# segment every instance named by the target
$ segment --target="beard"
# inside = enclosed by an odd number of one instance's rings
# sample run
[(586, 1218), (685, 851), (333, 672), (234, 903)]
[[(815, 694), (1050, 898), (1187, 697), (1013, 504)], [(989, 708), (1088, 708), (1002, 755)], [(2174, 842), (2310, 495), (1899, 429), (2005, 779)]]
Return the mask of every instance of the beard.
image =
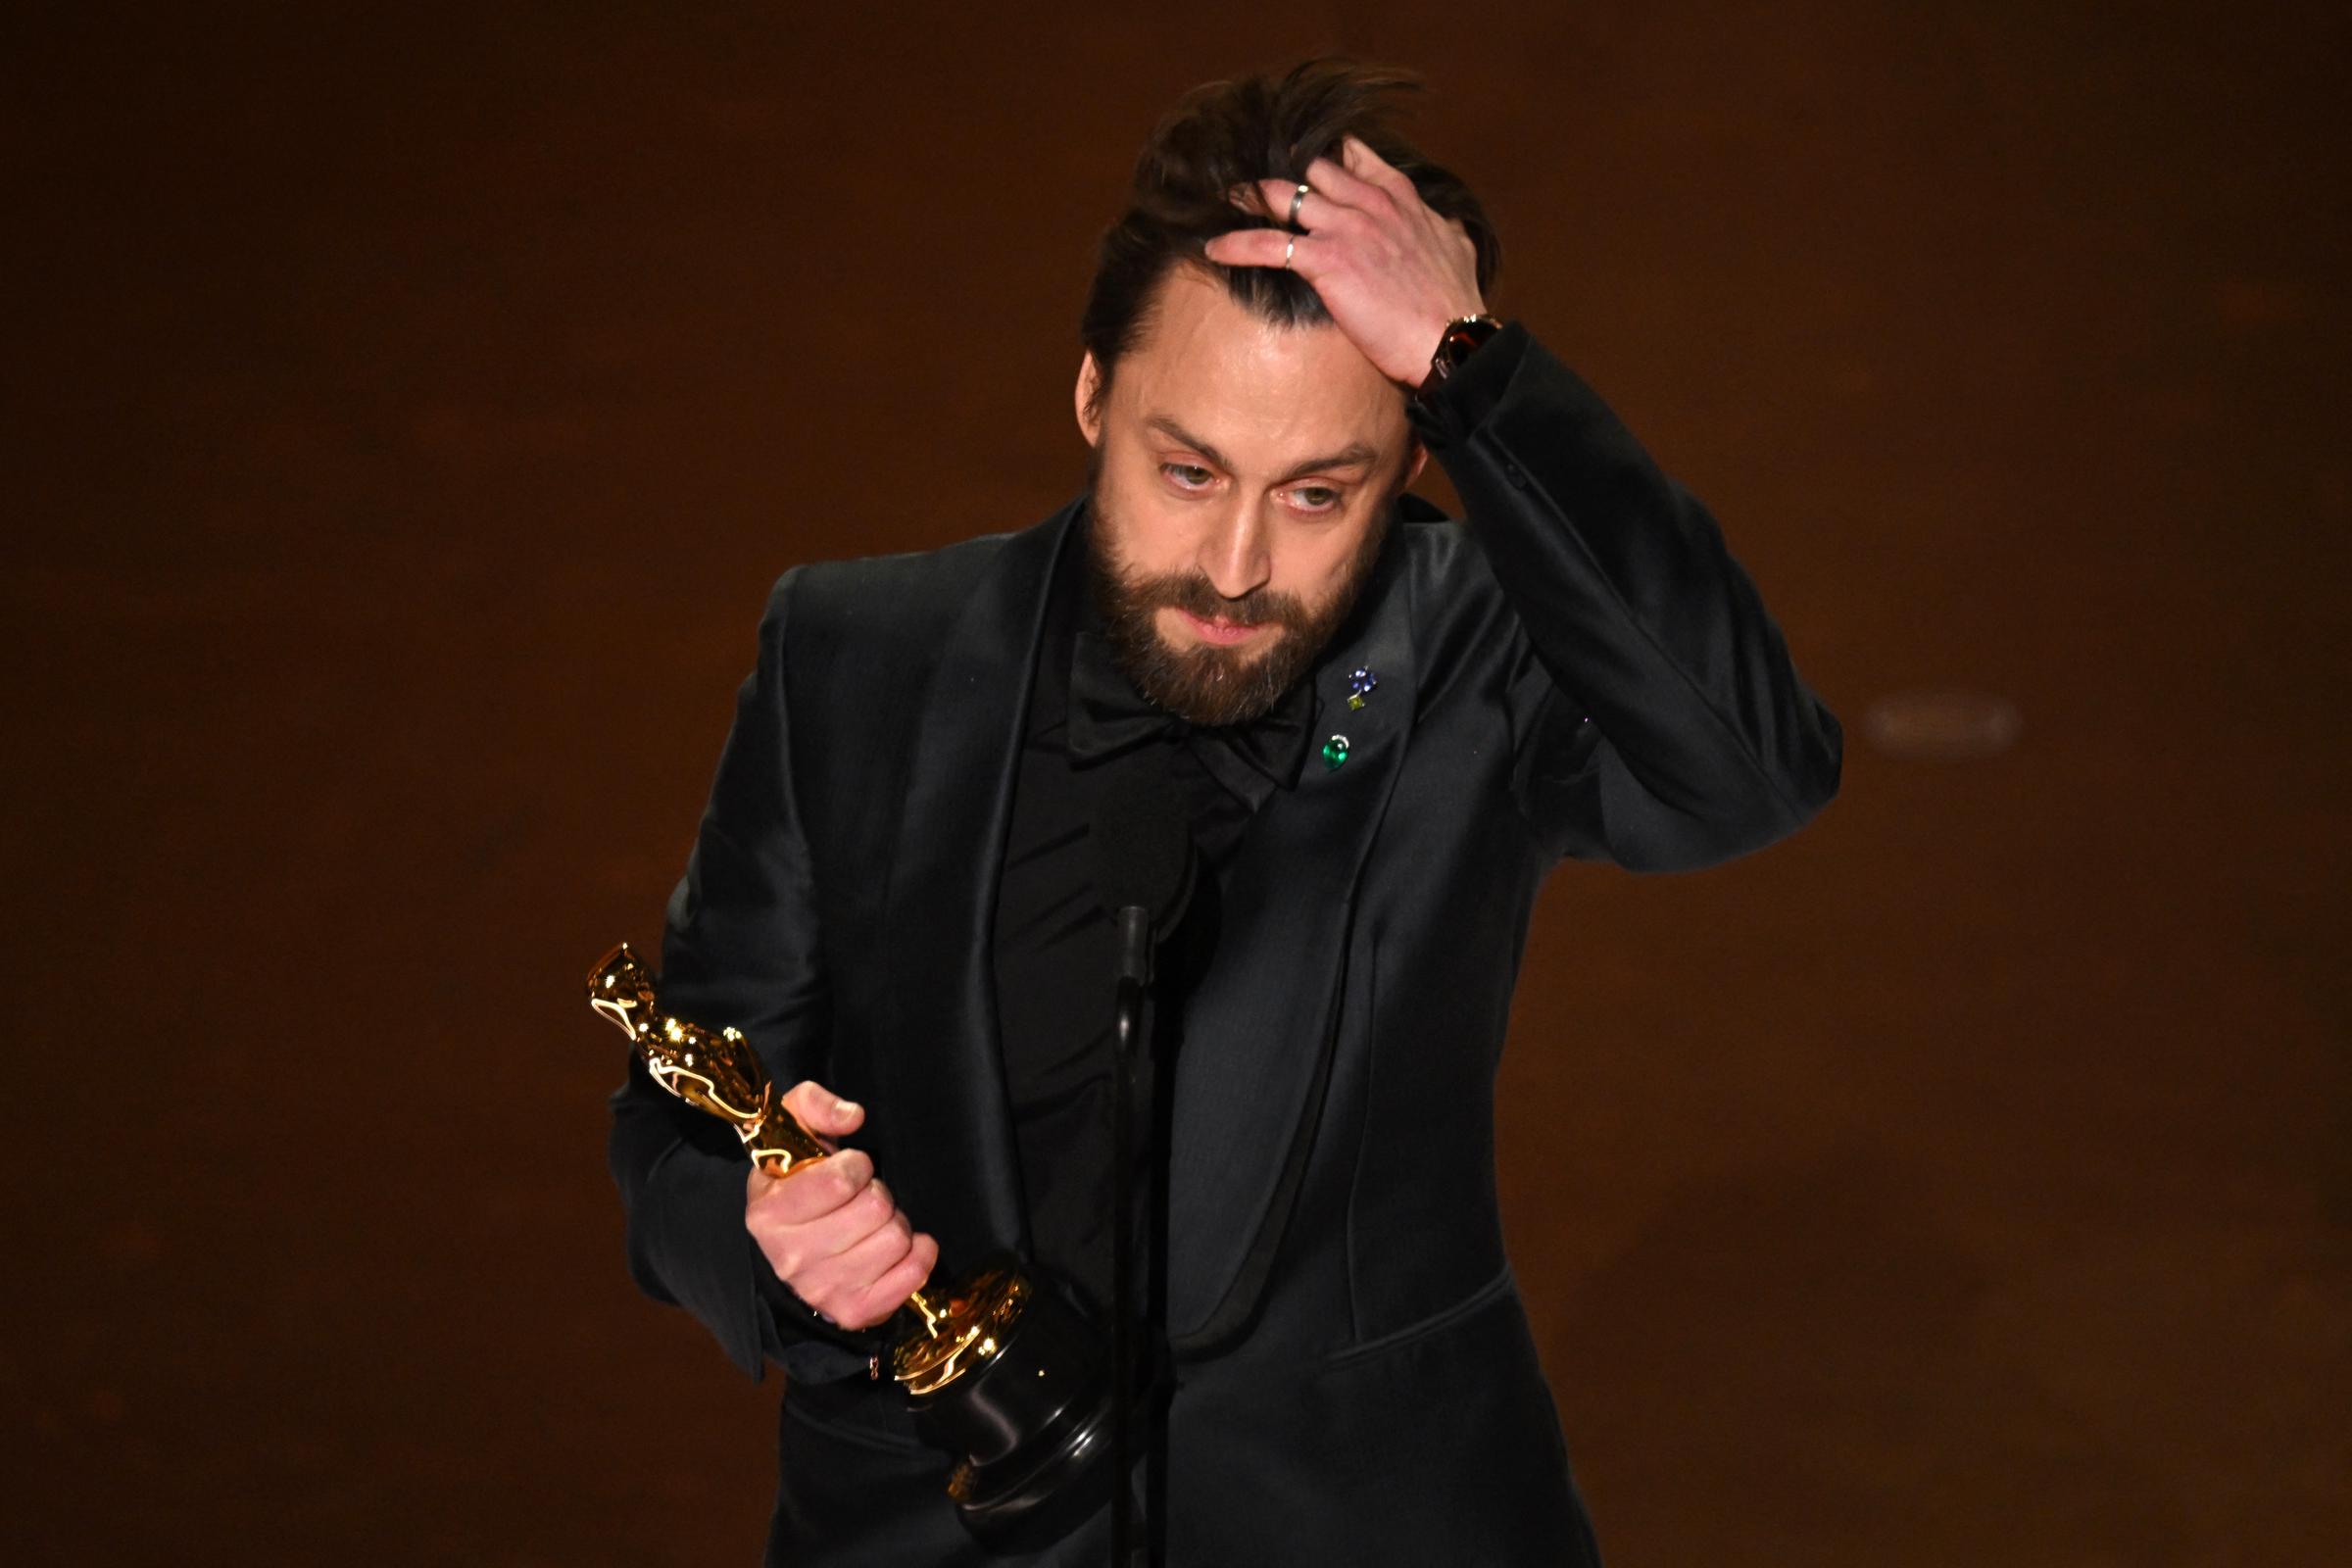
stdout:
[[(1351, 612), (1385, 543), (1395, 497), (1387, 499), (1328, 600), (1311, 606), (1295, 595), (1261, 587), (1237, 598), (1226, 598), (1200, 569), (1131, 575), (1109, 542), (1114, 530), (1102, 509), (1099, 475), (1091, 476), (1086, 550), (1089, 587), (1115, 662), (1139, 694), (1154, 706), (1200, 727), (1246, 723), (1269, 712), (1288, 689), (1305, 674)], [(1156, 613), (1172, 608), (1200, 617), (1276, 626), (1266, 646), (1243, 650), (1201, 645), (1179, 648), (1168, 643), (1157, 630)]]

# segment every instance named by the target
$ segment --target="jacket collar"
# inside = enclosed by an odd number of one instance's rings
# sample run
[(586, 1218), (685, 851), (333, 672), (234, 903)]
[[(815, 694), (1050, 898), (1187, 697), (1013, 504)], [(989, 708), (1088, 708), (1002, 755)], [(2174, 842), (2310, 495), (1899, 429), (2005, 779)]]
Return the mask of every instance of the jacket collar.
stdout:
[[(1167, 1327), (1179, 1350), (1203, 1350), (1250, 1320), (1289, 1218), (1322, 1108), (1362, 866), (1390, 801), (1412, 726), (1417, 684), (1402, 539), (1394, 533), (1357, 611), (1314, 668), (1315, 745), (1297, 789), (1278, 793), (1261, 811), (1228, 874), (1216, 958), (1184, 1005), (1185, 1035), (1175, 1065), (1169, 1179)], [(1349, 676), (1360, 667), (1377, 673), (1378, 689), (1361, 709), (1348, 709)], [(1344, 736), (1346, 759), (1335, 767), (1319, 753)]]
[(1083, 496), (1044, 522), (1004, 539), (949, 632), (918, 707), (908, 780), (887, 880), (882, 929), (893, 943), (878, 1067), (899, 1148), (919, 1153), (890, 1172), (903, 1207), (942, 1241), (949, 1268), (969, 1268), (988, 1252), (1025, 1245), (1019, 1168), (1006, 1099), (991, 959), (994, 914), (1030, 692), (1054, 564), (1073, 543)]

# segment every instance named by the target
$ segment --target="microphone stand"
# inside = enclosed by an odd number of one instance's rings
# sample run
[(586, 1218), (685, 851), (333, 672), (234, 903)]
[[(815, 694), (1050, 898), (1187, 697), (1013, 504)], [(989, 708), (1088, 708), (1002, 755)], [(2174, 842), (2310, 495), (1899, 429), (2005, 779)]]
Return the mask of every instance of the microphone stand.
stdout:
[(1153, 940), (1150, 910), (1129, 905), (1114, 913), (1120, 951), (1113, 1020), (1113, 1144), (1111, 1467), (1112, 1471), (1111, 1539), (1113, 1568), (1130, 1568), (1135, 1522), (1131, 1466), (1131, 1435), (1135, 1382), (1135, 1290), (1132, 1254), (1133, 1169), (1131, 1121), (1133, 1073), (1137, 1043), (1145, 1037), (1147, 1004), (1152, 979)]

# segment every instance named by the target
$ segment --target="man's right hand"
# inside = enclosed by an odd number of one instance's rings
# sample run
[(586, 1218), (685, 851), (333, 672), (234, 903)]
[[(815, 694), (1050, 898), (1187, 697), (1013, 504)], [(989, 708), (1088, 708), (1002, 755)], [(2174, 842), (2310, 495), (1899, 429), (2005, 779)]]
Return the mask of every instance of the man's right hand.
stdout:
[[(746, 1224), (774, 1272), (805, 1303), (840, 1327), (858, 1330), (883, 1322), (927, 1279), (939, 1253), (934, 1238), (911, 1230), (864, 1152), (853, 1150), (830, 1154), (779, 1178), (755, 1167), (747, 1189)], [(783, 1104), (812, 1133), (823, 1139), (845, 1137), (863, 1123), (863, 1109), (806, 1080), (783, 1096)]]

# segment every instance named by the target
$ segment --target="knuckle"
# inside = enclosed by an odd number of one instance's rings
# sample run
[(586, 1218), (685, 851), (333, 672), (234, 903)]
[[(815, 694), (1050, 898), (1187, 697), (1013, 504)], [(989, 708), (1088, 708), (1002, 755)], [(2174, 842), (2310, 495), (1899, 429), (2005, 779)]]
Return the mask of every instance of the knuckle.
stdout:
[(825, 1235), (828, 1252), (837, 1255), (848, 1250), (870, 1234), (873, 1227), (858, 1210), (857, 1205), (853, 1204), (828, 1216), (825, 1222)]
[(844, 1251), (869, 1236), (875, 1227), (863, 1200), (859, 1198), (827, 1215), (825, 1221), (828, 1238), (834, 1251)]
[(830, 1200), (823, 1184), (812, 1177), (805, 1179), (796, 1177), (792, 1181), (780, 1184), (759, 1199), (757, 1210), (770, 1227), (801, 1223), (814, 1213), (821, 1212)]
[(822, 1162), (818, 1168), (827, 1172), (828, 1188), (836, 1204), (847, 1202), (858, 1195), (871, 1181), (871, 1165), (857, 1152), (853, 1151)]
[(817, 1222), (839, 1205), (833, 1195), (825, 1189), (813, 1185), (806, 1191), (794, 1194), (789, 1201), (779, 1200), (776, 1210), (778, 1221), (782, 1224), (798, 1227)]

